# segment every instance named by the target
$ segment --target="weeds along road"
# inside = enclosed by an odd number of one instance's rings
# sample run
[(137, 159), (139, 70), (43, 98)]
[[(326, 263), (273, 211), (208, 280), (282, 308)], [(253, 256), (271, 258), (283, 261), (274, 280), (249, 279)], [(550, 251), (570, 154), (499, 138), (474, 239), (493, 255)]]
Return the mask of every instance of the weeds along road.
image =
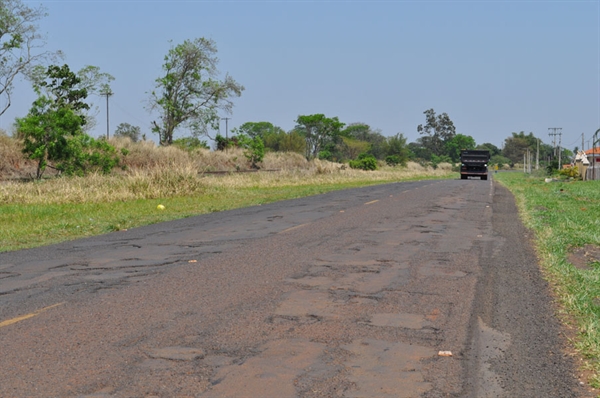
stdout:
[[(561, 332), (525, 230), (519, 222), (512, 196), (492, 181), (451, 180), (402, 183), (336, 192), (324, 195), (208, 215), (36, 249), (0, 254), (0, 397), (44, 396), (355, 397), (563, 397), (588, 396), (576, 377), (572, 358), (565, 354)], [(451, 351), (452, 356), (440, 356), (439, 351)]]

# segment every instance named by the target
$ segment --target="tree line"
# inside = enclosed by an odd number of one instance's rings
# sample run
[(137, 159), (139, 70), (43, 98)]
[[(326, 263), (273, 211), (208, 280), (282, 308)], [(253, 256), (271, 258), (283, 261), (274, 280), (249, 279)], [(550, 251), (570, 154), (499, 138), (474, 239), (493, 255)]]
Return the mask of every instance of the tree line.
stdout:
[[(314, 158), (324, 159), (336, 162), (350, 162), (367, 158), (384, 161), (389, 165), (405, 165), (407, 161), (415, 161), (429, 164), (435, 167), (442, 162), (456, 164), (460, 162), (460, 152), (464, 149), (490, 150), (492, 165), (512, 167), (523, 162), (524, 155), (530, 152), (534, 158), (539, 153), (540, 164), (550, 169), (558, 169), (558, 149), (542, 141), (531, 133), (515, 132), (505, 139), (501, 149), (489, 142), (478, 144), (472, 136), (457, 133), (453, 122), (447, 113), (437, 115), (434, 109), (424, 111), (425, 123), (416, 127), (421, 136), (414, 142), (407, 143), (407, 139), (400, 133), (393, 136), (385, 136), (378, 130), (374, 130), (367, 123), (355, 122), (347, 125), (339, 121), (337, 117), (329, 118), (322, 114), (302, 115), (297, 118), (295, 127), (288, 132), (269, 122), (247, 122), (231, 132), (239, 135), (262, 140), (267, 151), (291, 151), (304, 154), (307, 159)], [(574, 153), (566, 148), (561, 148), (561, 156), (567, 163)], [(349, 163), (367, 169), (358, 163)], [(229, 140), (236, 141), (235, 135)]]
[[(343, 123), (336, 117), (329, 117), (323, 114), (299, 115), (292, 130), (287, 131), (267, 121), (247, 122), (232, 131), (233, 137), (211, 136), (211, 131), (218, 131), (222, 114), (231, 114), (234, 99), (240, 96), (245, 88), (226, 73), (224, 77), (219, 75), (216, 43), (210, 39), (198, 38), (171, 45), (162, 65), (162, 74), (155, 80), (146, 109), (158, 116), (151, 123), (151, 131), (157, 135), (160, 146), (176, 145), (186, 149), (208, 146), (204, 137), (215, 141), (217, 151), (236, 146), (244, 148), (246, 156), (253, 167), (258, 167), (266, 151), (288, 151), (301, 153), (308, 159), (318, 158), (336, 162), (348, 162), (350, 167), (372, 170), (377, 168), (378, 161), (384, 161), (390, 166), (405, 165), (410, 159), (435, 165), (441, 162), (458, 163), (461, 149), (489, 149), (492, 155), (492, 164), (512, 164), (522, 161), (524, 153), (541, 145), (542, 161), (555, 159), (554, 148), (542, 143), (531, 133), (514, 133), (504, 141), (502, 150), (490, 143), (477, 144), (471, 136), (456, 133), (455, 125), (446, 113), (437, 115), (434, 109), (425, 110), (425, 123), (416, 127), (421, 137), (410, 144), (402, 133), (387, 137), (363, 122)], [(37, 177), (41, 178), (46, 167), (53, 167), (62, 173), (83, 175), (92, 171), (109, 172), (119, 163), (117, 153), (107, 140), (91, 138), (88, 133), (95, 122), (88, 99), (88, 95), (110, 95), (113, 77), (96, 66), (88, 66), (73, 72), (67, 64), (59, 65), (63, 54), (45, 50), (42, 36), (38, 33), (35, 23), (46, 15), (44, 7), (30, 8), (19, 0), (0, 0), (0, 83), (0, 94), (6, 100), (0, 116), (9, 108), (15, 78), (21, 74), (29, 80), (38, 97), (26, 115), (15, 120), (15, 134), (24, 141), (23, 151), (29, 158), (38, 162)], [(116, 129), (114, 136), (130, 137), (133, 141), (146, 138), (138, 127), (123, 122)], [(188, 137), (175, 138), (176, 131), (187, 131)], [(566, 150), (563, 159), (570, 155)]]

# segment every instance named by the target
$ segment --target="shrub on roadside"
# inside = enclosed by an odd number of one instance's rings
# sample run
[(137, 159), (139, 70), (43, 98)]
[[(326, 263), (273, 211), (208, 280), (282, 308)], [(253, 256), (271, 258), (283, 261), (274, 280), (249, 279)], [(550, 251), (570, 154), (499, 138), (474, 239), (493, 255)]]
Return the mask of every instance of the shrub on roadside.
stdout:
[(402, 159), (397, 155), (390, 155), (385, 158), (385, 161), (388, 166), (394, 167), (401, 164), (402, 163)]
[(356, 160), (352, 160), (349, 162), (349, 166), (354, 169), (371, 170), (377, 170), (377, 159), (373, 155), (365, 153), (361, 153)]
[(331, 161), (333, 157), (332, 153), (328, 150), (323, 150), (318, 153), (318, 159), (322, 160), (326, 160)]
[(579, 171), (579, 170), (577, 166), (573, 166), (571, 167), (564, 168), (558, 173), (562, 176), (569, 178), (573, 178), (578, 179), (580, 178)]
[(196, 137), (184, 137), (173, 140), (172, 145), (180, 149), (188, 151), (192, 151), (196, 149), (210, 149), (206, 141), (202, 141)]

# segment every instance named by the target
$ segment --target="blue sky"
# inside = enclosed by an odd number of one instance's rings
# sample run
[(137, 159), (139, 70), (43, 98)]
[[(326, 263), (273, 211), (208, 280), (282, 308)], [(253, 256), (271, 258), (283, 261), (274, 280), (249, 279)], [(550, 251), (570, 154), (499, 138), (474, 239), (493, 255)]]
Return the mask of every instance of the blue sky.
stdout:
[[(400, 132), (411, 142), (418, 138), (417, 125), (425, 122), (423, 112), (430, 108), (450, 116), (459, 133), (474, 137), (477, 143), (490, 142), (500, 147), (511, 132), (531, 132), (549, 144), (548, 127), (562, 127), (562, 145), (570, 149), (581, 144), (581, 134), (587, 141), (600, 126), (600, 1), (203, 1), (76, 1), (24, 2), (32, 7), (42, 4), (50, 14), (40, 22), (40, 30), (47, 35), (47, 49), (64, 51), (67, 63), (74, 71), (92, 64), (115, 76), (110, 106), (110, 134), (122, 121), (139, 126), (151, 139), (150, 122), (158, 117), (144, 109), (172, 39), (174, 44), (199, 37), (211, 38), (217, 43), (220, 72), (227, 72), (246, 88), (230, 116), (229, 129), (248, 121), (268, 121), (290, 131), (298, 115), (322, 113), (329, 117), (337, 116), (343, 123), (364, 122), (388, 137)], [(19, 82), (11, 108), (0, 119), (0, 128), (9, 129), (15, 118), (26, 114), (35, 96), (27, 82)], [(89, 98), (99, 105), (98, 124), (92, 135), (98, 136), (106, 132), (106, 107), (104, 98)]]

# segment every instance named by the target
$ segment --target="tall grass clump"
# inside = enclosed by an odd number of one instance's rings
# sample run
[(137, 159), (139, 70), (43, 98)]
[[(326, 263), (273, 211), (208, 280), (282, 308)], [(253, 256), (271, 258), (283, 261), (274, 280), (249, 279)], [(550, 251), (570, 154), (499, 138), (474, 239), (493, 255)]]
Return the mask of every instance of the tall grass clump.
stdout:
[(93, 174), (83, 177), (58, 178), (27, 183), (19, 182), (10, 182), (0, 185), (0, 204), (29, 204), (106, 203), (183, 196), (201, 195), (205, 189), (205, 185), (195, 169), (189, 166), (176, 165), (169, 167), (150, 169), (133, 169), (124, 174), (107, 176), (98, 174)]

